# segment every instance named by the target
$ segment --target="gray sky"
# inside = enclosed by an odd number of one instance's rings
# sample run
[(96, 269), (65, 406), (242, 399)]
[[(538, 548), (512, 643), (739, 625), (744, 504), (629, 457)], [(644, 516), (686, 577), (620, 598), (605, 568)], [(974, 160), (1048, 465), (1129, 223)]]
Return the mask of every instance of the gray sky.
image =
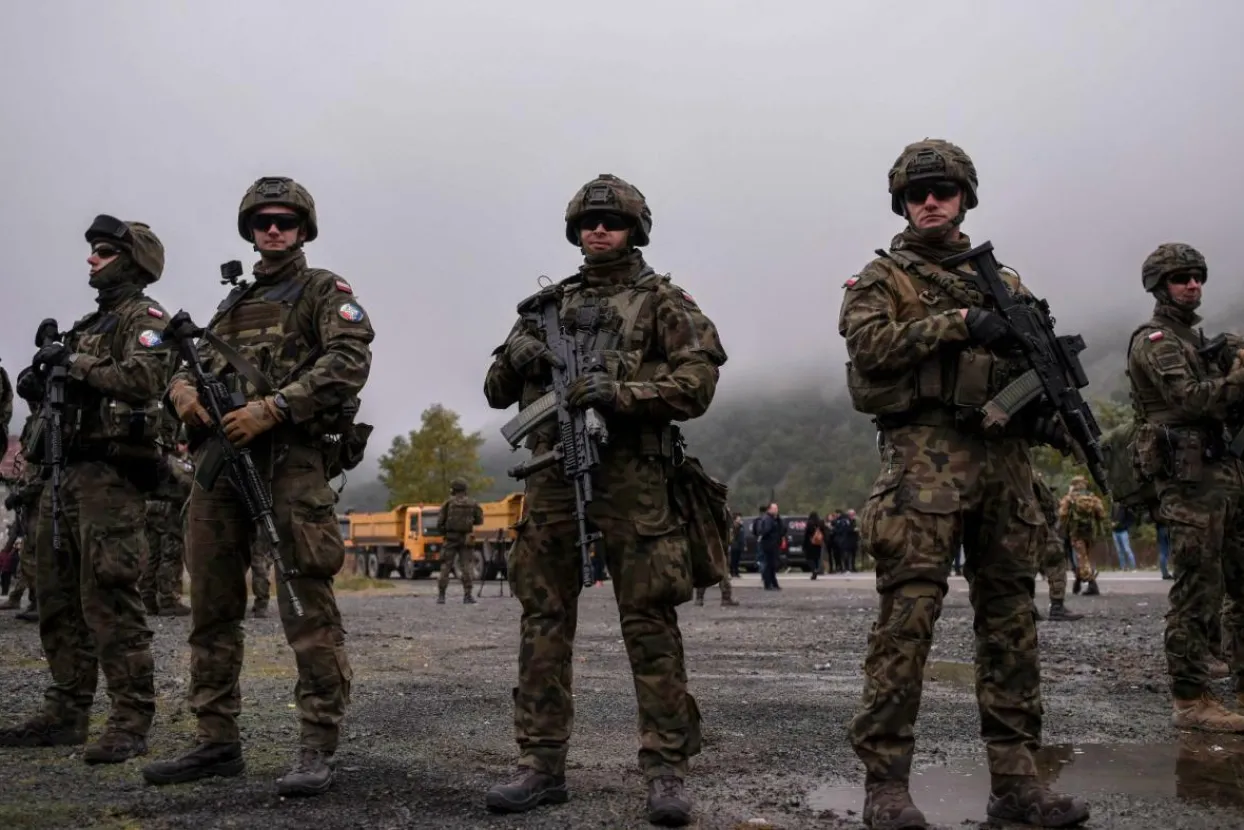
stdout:
[(927, 136), (952, 139), (972, 154), (981, 176), (980, 205), (963, 226), (976, 242), (992, 238), (999, 257), (1052, 302), (1063, 333), (1081, 328), (1093, 350), (1093, 321), (1141, 316), (1150, 304), (1139, 288), (1139, 264), (1156, 243), (1178, 239), (1199, 246), (1211, 262), (1210, 300), (1232, 291), (1243, 175), (1244, 4), (1228, 2), (813, 2), (686, 0), (605, 5), (545, 0), (536, 3), (283, 0), (10, 3), (0, 35), (0, 248), (5, 252), (0, 354), (12, 374), (30, 358), (34, 324), (46, 315), (68, 322), (92, 309), (82, 233), (97, 212), (149, 222), (167, 247), (167, 268), (153, 295), (204, 320), (222, 297), (218, 263), (256, 256), (235, 232), (236, 207), (247, 186), (260, 175), (292, 175), (318, 200), (321, 236), (307, 248), (310, 261), (349, 278), (378, 331), (364, 414), (377, 428), (373, 459), (433, 401), (461, 412), (468, 429), (495, 422), (480, 391), (490, 352), (509, 329), (517, 301), (535, 290), (538, 275), (567, 276), (579, 255), (563, 238), (562, 211), (577, 187), (602, 171), (622, 175), (645, 191), (655, 216), (648, 261), (691, 292), (717, 324), (729, 356), (720, 389), (742, 391), (766, 368), (805, 378), (808, 365), (820, 367), (827, 386), (842, 383), (843, 347), (835, 329), (842, 284), (903, 226), (889, 211), (885, 173), (905, 143)]

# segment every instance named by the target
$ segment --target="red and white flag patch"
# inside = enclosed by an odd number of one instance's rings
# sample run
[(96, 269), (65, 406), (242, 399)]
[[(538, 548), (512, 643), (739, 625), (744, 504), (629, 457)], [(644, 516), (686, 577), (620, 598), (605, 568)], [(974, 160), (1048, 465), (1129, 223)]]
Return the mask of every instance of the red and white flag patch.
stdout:
[(1146, 338), (1151, 342), (1156, 342), (1162, 340), (1164, 337), (1164, 333), (1160, 330), (1149, 333)]
[(850, 288), (854, 286), (859, 280), (859, 276), (853, 276), (844, 281), (844, 288)]
[(153, 307), (148, 307), (147, 314), (157, 319), (161, 319), (165, 316), (163, 311), (157, 308)]
[(335, 286), (337, 290), (348, 294), (352, 294), (352, 288), (348, 283), (338, 278), (335, 282)]

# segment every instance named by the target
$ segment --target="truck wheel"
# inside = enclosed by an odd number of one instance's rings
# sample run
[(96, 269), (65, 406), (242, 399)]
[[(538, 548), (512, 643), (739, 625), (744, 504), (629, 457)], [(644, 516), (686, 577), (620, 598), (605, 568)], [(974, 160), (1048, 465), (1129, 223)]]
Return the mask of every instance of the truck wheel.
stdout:
[(366, 572), (368, 577), (372, 579), (379, 579), (380, 558), (378, 553), (369, 553), (367, 557)]
[(413, 561), (410, 556), (409, 552), (404, 551), (401, 557), (399, 568), (399, 572), (402, 578), (409, 580), (413, 580), (417, 576)]
[(484, 581), (485, 563), (484, 553), (478, 548), (473, 548), (471, 552), (471, 565), (473, 578), (474, 582), (479, 583)]

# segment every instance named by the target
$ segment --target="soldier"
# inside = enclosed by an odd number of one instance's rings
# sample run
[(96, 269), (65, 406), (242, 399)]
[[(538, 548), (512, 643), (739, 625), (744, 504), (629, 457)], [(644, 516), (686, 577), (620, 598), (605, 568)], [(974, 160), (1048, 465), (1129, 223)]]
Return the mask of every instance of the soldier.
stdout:
[[(27, 622), (38, 622), (35, 531), (38, 506), (44, 484), (38, 459), (34, 455), (33, 441), (40, 418), (39, 408), (42, 400), (42, 390), (37, 377), (28, 366), (18, 374), (18, 388), (36, 396), (35, 400), (27, 401), (31, 411), (24, 424), (20, 438), (18, 459), (21, 464), (16, 486), (5, 499), (5, 507), (15, 513), (16, 531), (15, 549), (18, 556), (18, 571), (7, 602), (0, 609), (19, 609), (22, 595), (28, 595), (27, 608), (16, 615), (16, 619)], [(29, 391), (33, 383), (34, 391)]]
[[(1204, 257), (1195, 249), (1181, 242), (1159, 245), (1142, 264), (1142, 285), (1157, 300), (1153, 317), (1135, 330), (1129, 342), (1128, 373), (1137, 424), (1135, 458), (1139, 472), (1154, 481), (1160, 504), (1155, 518), (1168, 527), (1175, 578), (1169, 593), (1170, 608), (1166, 616), (1165, 647), (1173, 701), (1172, 723), (1178, 727), (1244, 733), (1244, 716), (1225, 709), (1210, 693), (1207, 662), (1211, 653), (1209, 630), (1224, 590), (1238, 604), (1244, 597), (1244, 468), (1225, 451), (1224, 428), (1229, 408), (1244, 402), (1244, 354), (1235, 343), (1215, 361), (1197, 351), (1205, 344), (1197, 313), (1208, 271)], [(1237, 695), (1244, 691), (1244, 628), (1233, 614), (1230, 637)]]
[(1065, 606), (1066, 581), (1066, 563), (1063, 544), (1058, 529), (1058, 504), (1053, 493), (1038, 474), (1034, 479), (1034, 492), (1043, 513), (1044, 525), (1039, 529), (1036, 553), (1037, 566), (1046, 578), (1050, 599), (1048, 618), (1052, 621), (1071, 621), (1082, 619), (1084, 615), (1068, 611)]
[[(739, 602), (733, 598), (731, 579), (728, 569), (723, 575), (720, 583), (721, 595), (721, 605), (725, 607), (739, 606)], [(703, 606), (707, 588), (700, 587), (695, 589), (695, 605), (699, 606)]]
[[(149, 556), (139, 583), (140, 591), (148, 615), (185, 616), (190, 614), (190, 608), (181, 601), (184, 564), (184, 529), (183, 512), (193, 485), (193, 465), (188, 456), (185, 442), (176, 442), (176, 452), (163, 451), (160, 486), (148, 499), (146, 507), (146, 526)], [(165, 435), (166, 440), (172, 441), (172, 435)]]
[[(144, 532), (145, 494), (154, 488), (159, 465), (155, 429), (161, 389), (167, 376), (169, 352), (159, 333), (167, 313), (143, 292), (162, 276), (164, 247), (147, 225), (99, 214), (84, 235), (91, 247), (89, 284), (96, 289), (98, 309), (75, 323), (62, 341), (42, 346), (31, 363), (43, 378), (52, 367), (67, 368), (63, 445), (65, 466), (59, 491), (59, 516), (53, 517), (52, 486), (45, 486), (39, 502), (35, 546), (40, 632), (52, 679), (41, 714), (0, 733), (0, 746), (83, 745), (100, 668), (105, 676), (111, 709), (102, 734), (82, 755), (87, 764), (118, 763), (147, 752), (146, 738), (155, 712), (151, 640), (137, 583), (148, 550)], [(58, 522), (60, 549), (54, 551), (53, 520)], [(23, 397), (42, 397), (25, 391)]]
[[(1064, 826), (1087, 818), (1088, 808), (1082, 801), (1053, 793), (1037, 779), (1033, 751), (1039, 747), (1042, 719), (1037, 639), (1033, 611), (1033, 553), (1043, 518), (1033, 493), (1029, 448), (1035, 415), (1022, 410), (1003, 435), (983, 433), (980, 408), (1027, 367), (1014, 357), (1009, 328), (972, 281), (937, 264), (972, 247), (959, 225), (977, 202), (977, 174), (971, 159), (958, 147), (943, 140), (925, 140), (906, 146), (888, 173), (893, 212), (907, 219), (907, 228), (859, 274), (847, 279), (838, 328), (849, 350), (848, 383), (855, 409), (874, 415), (884, 449), (882, 467), (859, 523), (864, 553), (875, 560), (881, 611), (868, 640), (862, 707), (849, 726), (850, 739), (866, 770), (865, 822), (874, 829), (926, 827), (925, 817), (911, 800), (908, 783), (914, 748), (913, 732), (934, 625), (940, 615), (955, 547), (964, 546), (977, 643), (977, 694), (991, 777), (988, 815), (1043, 826)], [(1013, 271), (1004, 275), (1012, 291), (1027, 293)]]
[[(262, 478), (270, 484), (280, 546), (277, 552), (297, 575), (277, 593), (279, 614), (298, 667), (295, 701), (301, 726), (299, 755), (290, 772), (277, 781), (281, 795), (316, 795), (330, 788), (333, 777), (331, 762), (348, 702), (352, 673), (344, 645), (345, 636), (331, 584), (346, 553), (334, 512), (335, 496), (328, 482), (342, 467), (336, 450), (354, 440), (358, 396), (370, 373), (373, 327), (348, 282), (330, 271), (308, 267), (303, 245), (317, 238), (316, 204), (305, 188), (287, 177), (267, 177), (257, 180), (242, 197), (237, 220), (238, 233), (260, 253), (253, 281), (237, 286), (220, 305), (199, 348), (206, 369), (248, 397), (248, 404), (227, 414), (223, 423), (229, 442), (249, 447)], [(245, 769), (238, 724), (246, 594), (245, 579), (257, 533), (243, 503), (222, 478), (210, 492), (196, 485), (189, 500), (187, 548), (191, 598), (191, 677), (188, 702), (198, 721), (197, 745), (181, 757), (149, 764), (142, 772), (149, 783), (163, 785), (239, 774)], [(197, 445), (196, 433), (209, 419), (188, 372), (175, 374), (166, 397), (189, 430), (197, 468), (210, 444)], [(295, 617), (288, 592), (298, 596), (305, 615)]]
[(451, 481), (451, 497), (441, 505), (439, 514), (443, 537), (443, 544), (438, 583), (438, 604), (444, 604), (450, 569), (456, 566), (464, 589), (463, 604), (474, 604), (475, 600), (472, 594), (472, 574), (474, 567), (472, 550), (468, 543), (468, 537), (475, 527), (483, 523), (483, 512), (479, 504), (467, 495), (467, 484), (462, 478)]
[[(638, 249), (648, 243), (653, 218), (641, 191), (615, 176), (604, 174), (582, 186), (566, 208), (565, 238), (582, 251), (585, 261), (577, 274), (561, 282), (561, 320), (573, 319), (584, 306), (602, 307), (605, 327), (619, 334), (620, 349), (604, 354), (610, 371), (584, 374), (568, 391), (570, 406), (595, 408), (604, 416), (610, 435), (593, 478), (596, 499), (590, 506), (590, 523), (604, 534), (598, 544), (608, 566), (637, 692), (640, 740), (639, 763), (648, 786), (648, 818), (653, 822), (679, 826), (688, 822), (692, 806), (683, 786), (689, 758), (700, 751), (700, 714), (689, 692), (676, 606), (692, 598), (690, 549), (667, 489), (677, 438), (673, 422), (701, 416), (711, 404), (724, 354), (715, 327), (688, 294), (651, 269)], [(486, 802), (492, 811), (515, 812), (568, 800), (564, 768), (573, 715), (572, 650), (581, 585), (573, 490), (558, 468), (548, 468), (527, 478), (523, 515), (511, 554), (509, 580), (523, 607), (518, 682), (514, 695), (516, 736), (520, 752), (517, 777), (488, 791)], [(492, 408), (526, 407), (542, 395), (550, 379), (549, 364), (558, 361), (531, 325), (520, 320), (495, 355), (485, 381), (485, 394)], [(536, 454), (553, 448), (557, 425), (551, 422), (530, 435), (527, 446)]]
[(1058, 521), (1069, 541), (1075, 554), (1076, 570), (1073, 592), (1079, 595), (1082, 583), (1086, 586), (1084, 592), (1087, 597), (1100, 594), (1096, 581), (1097, 569), (1091, 558), (1092, 545), (1105, 535), (1107, 513), (1102, 500), (1090, 491), (1087, 478), (1076, 475), (1071, 481), (1068, 493), (1060, 500), (1058, 511)]

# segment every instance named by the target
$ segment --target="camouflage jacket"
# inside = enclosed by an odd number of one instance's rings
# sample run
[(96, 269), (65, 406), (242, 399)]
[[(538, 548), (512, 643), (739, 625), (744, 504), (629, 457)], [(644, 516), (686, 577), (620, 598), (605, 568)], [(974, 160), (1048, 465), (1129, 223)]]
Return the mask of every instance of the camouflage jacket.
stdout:
[(1127, 371), (1139, 420), (1173, 427), (1200, 426), (1216, 432), (1227, 417), (1229, 408), (1244, 401), (1244, 377), (1230, 378), (1215, 362), (1204, 359), (1197, 351), (1206, 343), (1201, 330), (1193, 328), (1201, 321), (1196, 314), (1159, 301), (1151, 320), (1135, 330), (1129, 343)]
[[(261, 260), (254, 268), (255, 280), (236, 287), (221, 303), (207, 328), (262, 374), (272, 388), (267, 394), (280, 392), (287, 402), (290, 422), (301, 429), (288, 433), (314, 438), (327, 431), (345, 407), (355, 405), (370, 373), (374, 329), (348, 282), (328, 270), (307, 268), (305, 254), (300, 252), (274, 267)], [(263, 397), (265, 393), (256, 389), (207, 341), (200, 342), (199, 349), (205, 368), (251, 399)], [(194, 383), (188, 370), (182, 368), (172, 379)]]
[[(676, 523), (668, 502), (663, 453), (660, 436), (672, 422), (697, 418), (707, 410), (715, 393), (720, 368), (727, 358), (715, 326), (686, 291), (650, 271), (638, 250), (624, 258), (603, 264), (585, 264), (575, 276), (563, 281), (562, 321), (573, 319), (579, 307), (589, 300), (611, 308), (611, 325), (626, 338), (605, 359), (620, 386), (614, 408), (603, 412), (611, 437), (602, 451), (602, 463), (593, 479), (596, 492), (593, 515), (626, 519), (655, 533), (668, 532)], [(518, 402), (521, 409), (538, 399), (548, 388), (549, 378), (526, 379), (508, 362), (505, 342), (496, 349), (483, 386), (489, 405), (502, 410)], [(527, 479), (526, 511), (539, 519), (573, 514), (573, 492), (558, 468), (550, 468)], [(556, 423), (549, 423), (529, 436), (527, 446), (536, 455), (553, 447), (556, 436)], [(537, 336), (536, 330), (520, 318), (509, 337), (525, 332)]]
[[(470, 533), (473, 528), (483, 522), (483, 516), (482, 509), (476, 501), (464, 493), (456, 493), (441, 505), (439, 515), (439, 526), (447, 537), (460, 537)], [(450, 529), (461, 522), (464, 526), (469, 525), (468, 529)]]
[(167, 321), (167, 313), (161, 305), (135, 286), (74, 324), (64, 341), (73, 355), (67, 374), (74, 382), (67, 386), (66, 432), (67, 446), (115, 442), (154, 447), (159, 413), (159, 402), (174, 354), (162, 338), (161, 333)]
[[(980, 408), (1027, 368), (1021, 361), (997, 356), (983, 347), (973, 346), (960, 309), (988, 304), (979, 291), (960, 276), (908, 249), (891, 248), (846, 281), (839, 319), (839, 332), (845, 340), (848, 354), (848, 388), (856, 410), (879, 416), (910, 417), (914, 414)], [(1016, 273), (1003, 270), (1003, 279), (1014, 293), (1031, 297)]]
[(1105, 534), (1107, 515), (1104, 505), (1099, 497), (1085, 490), (1076, 490), (1070, 492), (1060, 500), (1058, 517), (1062, 527), (1070, 538), (1092, 540), (1102, 538)]

